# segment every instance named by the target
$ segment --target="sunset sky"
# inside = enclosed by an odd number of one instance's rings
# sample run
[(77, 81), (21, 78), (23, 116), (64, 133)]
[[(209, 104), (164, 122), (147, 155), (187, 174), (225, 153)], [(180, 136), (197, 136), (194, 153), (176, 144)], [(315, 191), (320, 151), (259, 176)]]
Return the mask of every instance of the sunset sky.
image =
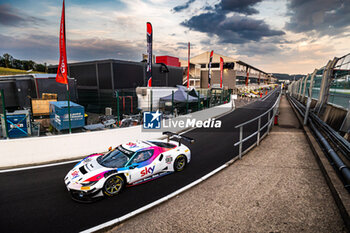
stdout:
[[(83, 61), (114, 58), (123, 60), (142, 61), (142, 53), (146, 53), (146, 22), (151, 22), (153, 26), (154, 54), (175, 56), (186, 60), (187, 52), (187, 41), (191, 42), (191, 52), (192, 56), (211, 50), (217, 53), (244, 61), (267, 72), (294, 73), (306, 74), (325, 65), (329, 59), (349, 53), (350, 25), (350, 0), (244, 0), (187, 0), (183, 1), (153, 0), (66, 0), (67, 53), (69, 62)], [(0, 0), (0, 54), (9, 53), (17, 59), (31, 59), (39, 63), (58, 64), (58, 37), (62, 0), (14, 0), (8, 1)]]

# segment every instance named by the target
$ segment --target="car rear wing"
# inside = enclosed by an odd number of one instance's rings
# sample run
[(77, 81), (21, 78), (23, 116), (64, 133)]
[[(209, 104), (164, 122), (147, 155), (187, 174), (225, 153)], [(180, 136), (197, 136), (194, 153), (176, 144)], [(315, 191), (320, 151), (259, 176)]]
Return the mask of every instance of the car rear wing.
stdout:
[(167, 140), (169, 143), (170, 139), (171, 138), (175, 138), (179, 139), (179, 147), (181, 144), (182, 140), (186, 141), (192, 144), (195, 140), (189, 137), (183, 136), (176, 133), (170, 132), (171, 131), (166, 131), (161, 134), (166, 135), (167, 135)]

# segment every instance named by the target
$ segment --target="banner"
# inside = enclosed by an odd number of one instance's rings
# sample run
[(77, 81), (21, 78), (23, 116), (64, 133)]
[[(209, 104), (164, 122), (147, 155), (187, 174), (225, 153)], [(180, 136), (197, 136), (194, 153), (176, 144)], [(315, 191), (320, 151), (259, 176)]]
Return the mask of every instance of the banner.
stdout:
[(213, 49), (210, 54), (209, 64), (208, 77), (208, 88), (210, 88), (211, 84), (211, 66), (213, 55)]
[(152, 42), (153, 32), (151, 23), (147, 22), (147, 52), (148, 56), (147, 63), (147, 68), (146, 72), (147, 84), (148, 87), (152, 87), (152, 57), (153, 59), (152, 50)]
[(189, 89), (189, 78), (190, 64), (190, 42), (188, 42), (188, 63), (187, 78), (187, 89)]
[(66, 42), (65, 23), (65, 4), (64, 0), (63, 0), (63, 4), (62, 11), (60, 28), (59, 47), (60, 53), (58, 69), (57, 68), (56, 82), (58, 82), (64, 84), (68, 84), (67, 73), (67, 66), (66, 47)]
[(223, 66), (224, 62), (222, 57), (220, 57), (220, 88), (222, 88), (222, 84), (223, 70)]

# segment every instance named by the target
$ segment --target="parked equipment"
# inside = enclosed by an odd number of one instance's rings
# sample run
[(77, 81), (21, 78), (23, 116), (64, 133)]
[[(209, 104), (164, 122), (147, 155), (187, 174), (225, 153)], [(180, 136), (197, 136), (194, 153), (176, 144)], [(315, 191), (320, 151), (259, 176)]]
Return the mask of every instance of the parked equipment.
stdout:
[(10, 113), (6, 113), (6, 123), (4, 122), (4, 118), (1, 113), (1, 115), (2, 135), (6, 135), (6, 125), (7, 127), (8, 133), (8, 137), (11, 138), (15, 138), (26, 137), (31, 135), (31, 129), (30, 114), (29, 110), (17, 110), (17, 111)]
[[(68, 105), (68, 101), (58, 101), (56, 102), (50, 102), (50, 120), (51, 124), (55, 129), (59, 131), (69, 129)], [(70, 102), (71, 128), (80, 128), (84, 126), (85, 125), (84, 114), (84, 107), (73, 102)]]

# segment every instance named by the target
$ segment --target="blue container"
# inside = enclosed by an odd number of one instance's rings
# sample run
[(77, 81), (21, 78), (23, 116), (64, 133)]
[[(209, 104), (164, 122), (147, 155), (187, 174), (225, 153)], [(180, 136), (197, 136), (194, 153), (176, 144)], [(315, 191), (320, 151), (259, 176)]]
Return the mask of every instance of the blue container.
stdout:
[(29, 112), (25, 110), (21, 110), (23, 111), (16, 111), (12, 113), (7, 113), (7, 121), (8, 137), (11, 138), (15, 138), (26, 137), (31, 134), (30, 133), (30, 125)]
[[(50, 102), (50, 121), (52, 126), (58, 131), (65, 130), (69, 129), (68, 107), (68, 101), (58, 101), (56, 102)], [(75, 103), (70, 101), (71, 128), (80, 128), (84, 126), (85, 125), (84, 112), (84, 107)]]

